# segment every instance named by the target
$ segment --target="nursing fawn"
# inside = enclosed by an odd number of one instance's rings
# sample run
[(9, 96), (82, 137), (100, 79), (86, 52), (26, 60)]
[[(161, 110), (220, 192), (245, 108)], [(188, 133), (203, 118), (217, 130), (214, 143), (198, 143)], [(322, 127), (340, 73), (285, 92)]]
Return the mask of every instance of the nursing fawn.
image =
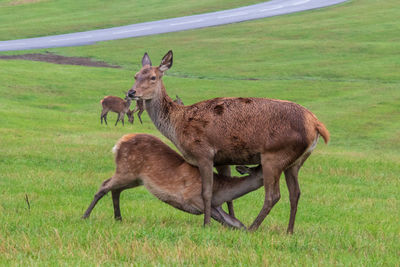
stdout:
[[(202, 196), (202, 182), (198, 168), (189, 164), (176, 152), (156, 137), (146, 134), (130, 134), (122, 137), (113, 148), (115, 155), (116, 170), (113, 176), (103, 182), (90, 205), (82, 217), (88, 218), (96, 203), (111, 190), (114, 209), (114, 218), (120, 221), (121, 215), (119, 202), (121, 192), (126, 189), (144, 185), (148, 191), (161, 200), (178, 209), (197, 215), (204, 213), (204, 206)], [(226, 213), (221, 207), (224, 202), (230, 201), (259, 188), (263, 185), (262, 168), (260, 166), (252, 168), (239, 167), (241, 171), (246, 170), (250, 175), (239, 178), (227, 177), (214, 173), (215, 181), (213, 188), (213, 193), (211, 213), (212, 218), (225, 225), (236, 228), (246, 228), (239, 220)]]

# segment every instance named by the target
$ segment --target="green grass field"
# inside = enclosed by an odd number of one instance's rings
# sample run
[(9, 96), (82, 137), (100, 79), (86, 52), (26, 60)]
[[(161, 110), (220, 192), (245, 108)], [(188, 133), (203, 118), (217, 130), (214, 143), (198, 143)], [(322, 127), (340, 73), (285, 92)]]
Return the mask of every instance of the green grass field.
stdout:
[[(341, 266), (399, 266), (400, 236), (400, 99), (399, 44), (400, 12), (397, 1), (353, 0), (342, 5), (307, 12), (212, 28), (100, 43), (92, 46), (0, 53), (11, 54), (48, 51), (66, 56), (83, 56), (119, 65), (121, 69), (86, 67), (0, 59), (0, 265), (149, 265), (286, 266), (290, 265)], [(112, 147), (124, 133), (141, 132), (153, 134), (170, 144), (154, 127), (147, 115), (142, 115), (145, 123), (114, 127), (115, 114), (109, 114), (109, 126), (100, 125), (100, 99), (106, 95), (120, 95), (130, 88), (144, 52), (148, 52), (154, 64), (158, 64), (161, 58), (171, 48), (174, 52), (174, 65), (163, 80), (170, 96), (179, 95), (186, 105), (218, 96), (247, 96), (277, 98), (294, 101), (312, 110), (331, 132), (331, 143), (327, 146), (321, 141), (300, 172), (299, 181), (302, 192), (293, 236), (286, 235), (290, 209), (285, 181), (281, 179), (281, 198), (257, 232), (251, 233), (227, 229), (215, 222), (208, 228), (202, 228), (202, 217), (183, 213), (159, 201), (142, 188), (125, 191), (121, 197), (122, 222), (114, 222), (111, 196), (103, 197), (87, 221), (80, 219), (102, 181), (110, 177), (114, 170)], [(262, 206), (264, 194), (262, 188), (234, 202), (238, 218), (248, 225), (253, 221)], [(71, 31), (69, 27), (61, 27), (54, 32)], [(25, 198), (27, 194), (30, 204), (29, 210)]]
[(58, 0), (0, 0), (0, 40), (16, 39), (23, 38), (90, 30), (143, 22), (149, 21), (203, 13), (238, 7), (259, 2), (261, 2), (256, 0), (221, 0), (217, 1), (209, 0), (201, 0), (203, 1), (189, 0), (184, 1), (178, 0), (157, 0), (135, 1), (118, 0), (108, 1), (88, 0), (84, 1)]

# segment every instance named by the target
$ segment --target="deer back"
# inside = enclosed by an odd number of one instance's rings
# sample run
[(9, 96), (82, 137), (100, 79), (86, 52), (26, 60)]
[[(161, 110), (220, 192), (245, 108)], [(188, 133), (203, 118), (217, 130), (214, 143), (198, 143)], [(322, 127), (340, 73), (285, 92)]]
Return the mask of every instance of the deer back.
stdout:
[(114, 96), (105, 96), (101, 102), (103, 108), (106, 108), (114, 112), (118, 112), (117, 113), (124, 111), (126, 107), (125, 104), (126, 103), (122, 98)]
[(260, 160), (260, 153), (285, 149), (295, 157), (300, 156), (313, 142), (317, 137), (318, 132), (316, 128), (319, 122), (312, 113), (300, 105), (287, 101), (259, 98), (217, 98), (198, 103), (190, 106), (185, 106), (182, 111), (177, 113), (176, 119), (172, 111), (169, 118), (176, 123), (176, 135), (177, 145), (187, 160), (191, 157), (190, 152), (201, 153), (206, 156), (213, 156), (217, 165), (234, 164), (257, 164)]

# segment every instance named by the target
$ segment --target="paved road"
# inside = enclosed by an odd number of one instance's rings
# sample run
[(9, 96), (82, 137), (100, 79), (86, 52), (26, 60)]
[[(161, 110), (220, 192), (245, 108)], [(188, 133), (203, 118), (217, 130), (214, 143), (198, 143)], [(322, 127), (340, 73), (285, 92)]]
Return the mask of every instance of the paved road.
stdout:
[(0, 51), (22, 50), (31, 49), (86, 45), (93, 44), (100, 41), (104, 41), (135, 37), (187, 30), (239, 22), (286, 14), (329, 6), (341, 3), (348, 0), (273, 0), (267, 2), (249, 6), (222, 11), (203, 14), (149, 22), (98, 30), (50, 36), (26, 39), (22, 39), (6, 41), (0, 41)]

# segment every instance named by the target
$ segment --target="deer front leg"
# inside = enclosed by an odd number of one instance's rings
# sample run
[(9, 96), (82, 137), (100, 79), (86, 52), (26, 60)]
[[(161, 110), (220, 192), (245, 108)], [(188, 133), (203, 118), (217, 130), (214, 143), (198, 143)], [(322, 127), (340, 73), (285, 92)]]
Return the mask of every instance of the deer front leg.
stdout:
[(124, 113), (120, 113), (120, 115), (119, 116), (122, 122), (123, 127), (124, 125), (124, 120), (125, 114)]
[[(216, 169), (219, 174), (230, 177), (231, 176), (231, 172), (230, 167), (229, 165), (225, 165), (223, 166), (216, 166)], [(229, 201), (225, 203), (227, 203), (228, 211), (230, 216), (235, 218), (234, 210), (233, 205), (233, 201)]]
[(121, 186), (117, 187), (117, 189), (112, 190), (112, 197), (114, 212), (114, 216), (115, 220), (122, 220), (122, 218), (120, 208), (120, 195), (122, 191), (127, 189), (136, 187), (142, 185), (142, 184), (141, 180), (137, 179), (124, 186)]
[(137, 115), (141, 124), (143, 124), (141, 117), (141, 115), (143, 112), (143, 110), (139, 110), (138, 114)]
[(106, 125), (107, 125), (107, 119), (106, 121), (107, 112), (109, 111), (105, 110), (102, 110), (101, 115), (101, 124), (103, 124), (103, 117)]
[(103, 116), (105, 124), (108, 125), (107, 120), (107, 114), (109, 113), (107, 113)]
[(122, 216), (121, 215), (119, 201), (120, 203), (120, 194), (122, 190), (120, 189), (116, 190), (113, 190), (112, 193), (112, 197), (114, 212), (114, 216), (115, 220), (122, 220)]
[(116, 127), (117, 125), (117, 124), (120, 119), (120, 115), (121, 114), (117, 113), (118, 114), (117, 119), (115, 125)]
[(212, 198), (213, 180), (213, 162), (210, 160), (205, 160), (201, 162), (199, 162), (198, 166), (202, 180), (202, 195), (204, 207), (204, 226), (208, 225), (210, 224), (211, 216), (211, 202)]

